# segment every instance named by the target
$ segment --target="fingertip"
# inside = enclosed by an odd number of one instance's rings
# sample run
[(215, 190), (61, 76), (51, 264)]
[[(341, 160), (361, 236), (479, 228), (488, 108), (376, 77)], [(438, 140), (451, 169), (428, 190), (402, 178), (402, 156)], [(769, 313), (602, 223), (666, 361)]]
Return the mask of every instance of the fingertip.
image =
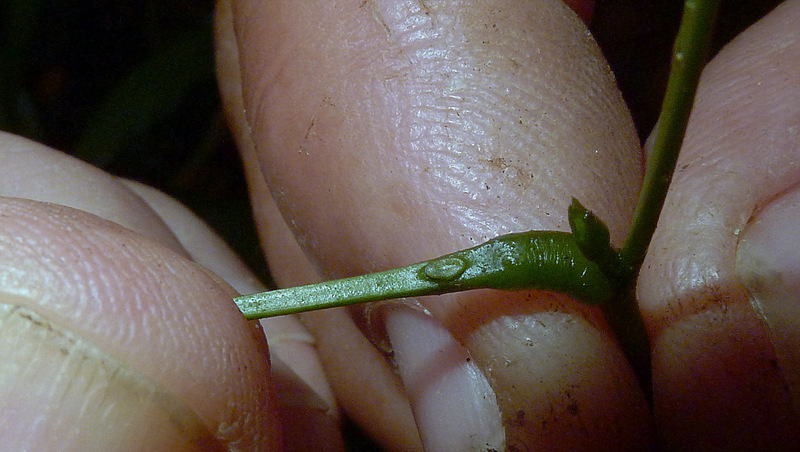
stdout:
[[(290, 451), (344, 451), (345, 447), (340, 428), (340, 421), (334, 405), (331, 404), (332, 400), (324, 398), (318, 394), (317, 390), (305, 383), (307, 376), (298, 375), (295, 371), (296, 367), (289, 367), (284, 361), (273, 354), (272, 361), (273, 381), (280, 413), (281, 427), (283, 434), (283, 450)], [(299, 357), (293, 357), (296, 361)]]
[[(468, 349), (473, 359), (492, 384), (503, 418), (508, 449), (525, 449), (537, 444), (552, 450), (582, 450), (588, 448), (603, 450), (645, 450), (653, 444), (654, 438), (652, 419), (643, 391), (598, 311), (569, 300), (566, 296), (537, 292), (515, 292), (478, 291), (462, 294), (461, 306), (447, 312), (440, 303), (426, 305)], [(626, 425), (622, 432), (617, 425)]]
[(173, 234), (144, 202), (112, 176), (80, 160), (28, 139), (0, 131), (0, 195), (29, 199), (68, 206), (94, 214), (151, 238), (179, 253), (184, 251)]
[(362, 333), (343, 307), (325, 311), (304, 313), (300, 316), (303, 323), (318, 339), (317, 346), (321, 359), (334, 391), (346, 414), (368, 435), (388, 450), (409, 451), (423, 450), (411, 408), (398, 376), (385, 358)]
[(409, 307), (395, 306), (385, 313), (387, 335), (393, 351), (393, 355), (410, 401), (425, 450), (431, 452), (463, 450), (505, 450), (505, 432), (494, 391), (483, 373), (472, 360), (468, 352), (442, 325), (429, 315)]
[[(654, 338), (652, 345), (653, 360), (654, 412), (662, 445), (666, 450), (690, 450), (707, 451), (796, 450), (798, 446), (798, 422), (789, 391), (779, 369), (763, 326), (755, 316), (745, 294), (735, 288), (723, 287), (716, 292), (693, 294), (699, 299), (705, 299), (709, 305), (702, 311), (688, 315), (673, 323)], [(680, 301), (689, 303), (695, 301), (688, 297)]]
[[(218, 442), (233, 447), (274, 450), (279, 447), (274, 396), (270, 388), (269, 366), (265, 339), (239, 313), (226, 288), (222, 287), (204, 270), (168, 249), (117, 225), (86, 213), (65, 207), (25, 200), (4, 198), (0, 202), (3, 213), (0, 217), (0, 279), (6, 307), (31, 311), (44, 320), (31, 324), (52, 326), (44, 329), (68, 333), (91, 345), (91, 351), (99, 355), (85, 377), (91, 379), (96, 368), (101, 388), (111, 388), (105, 399), (114, 406), (115, 397), (126, 404), (139, 399), (122, 391), (133, 377), (122, 378), (122, 369), (132, 369), (147, 389), (144, 399), (159, 402), (141, 409), (160, 409), (165, 417), (194, 416)], [(67, 366), (90, 352), (71, 353), (69, 348), (53, 347), (49, 338), (42, 350), (66, 351), (63, 361)], [(52, 387), (69, 387), (73, 383), (69, 371), (63, 375), (52, 369), (53, 373), (39, 382), (47, 386), (49, 376), (59, 382)], [(129, 429), (119, 426), (114, 435), (141, 435), (148, 422), (138, 422)], [(189, 407), (171, 413), (158, 403), (175, 399), (167, 405)], [(93, 415), (87, 417), (89, 424), (72, 426), (79, 431), (92, 431)], [(42, 407), (23, 405), (33, 414)], [(31, 372), (46, 362), (31, 363)], [(101, 377), (105, 370), (111, 377)]]
[[(798, 418), (793, 386), (794, 356), (779, 341), (745, 287), (782, 265), (780, 258), (766, 261), (769, 265), (753, 267), (755, 256), (742, 236), (775, 199), (794, 190), (800, 178), (794, 125), (798, 116), (797, 75), (800, 36), (795, 23), (800, 15), (800, 1), (787, 1), (724, 48), (705, 68), (672, 185), (640, 276), (637, 289), (641, 308), (652, 337), (655, 412), (662, 436), (668, 448), (702, 450), (758, 450), (766, 448), (797, 449)], [(795, 317), (777, 303), (771, 305), (782, 313), (772, 317), (787, 319)], [(788, 373), (781, 368), (780, 361), (787, 362)]]
[(800, 235), (800, 190), (795, 189), (781, 195), (759, 211), (748, 223), (747, 227), (741, 232), (736, 255), (736, 274), (745, 287), (749, 301), (756, 315), (765, 327), (776, 356), (776, 365), (780, 370), (786, 385), (791, 394), (796, 413), (800, 413), (800, 351), (797, 346), (800, 341), (800, 298), (800, 243), (797, 239)]
[[(324, 374), (315, 346), (315, 341), (293, 315), (260, 320), (270, 348), (272, 377), (281, 419), (285, 450), (342, 450), (344, 446), (339, 428), (340, 417), (339, 408)], [(223, 241), (198, 218), (182, 205), (158, 191), (134, 182), (123, 181), (149, 204), (171, 229), (193, 260), (207, 268), (230, 284), (240, 293), (253, 293), (266, 290)]]
[(215, 434), (189, 405), (159, 384), (77, 335), (42, 316), (27, 306), (30, 301), (0, 293), (0, 399), (2, 403), (0, 430), (4, 448), (12, 450), (124, 450), (134, 443), (139, 450), (223, 450), (224, 446)]
[[(424, 3), (408, 8), (400, 2), (347, 3), (302, 4), (274, 2), (256, 12), (253, 2), (233, 6), (247, 110), (265, 175), (292, 229), (301, 233), (302, 252), (287, 228), (271, 237), (268, 223), (262, 232), (269, 255), (290, 265), (276, 267), (280, 279), (292, 285), (302, 282), (311, 264), (294, 273), (293, 258), (306, 252), (328, 276), (362, 273), (418, 261), (512, 230), (566, 228), (564, 213), (571, 195), (579, 197), (608, 221), (618, 242), (631, 215), (641, 168), (636, 137), (612, 78), (581, 22), (559, 2), (519, 2), (501, 11), (485, 4), (467, 7), (447, 1), (428, 11)], [(601, 432), (609, 445), (646, 444), (651, 430), (643, 396), (610, 337), (590, 327), (580, 337), (604, 357), (593, 360), (580, 353), (581, 344), (575, 344), (555, 366), (574, 358), (580, 373), (593, 365), (608, 374), (579, 390), (582, 416), (571, 416), (569, 403), (560, 403), (552, 416), (542, 411), (562, 387), (557, 384), (567, 372), (515, 372), (492, 360), (507, 344), (492, 337), (508, 338), (521, 363), (533, 354), (515, 334), (516, 324), (498, 321), (496, 328), (477, 338), (461, 330), (460, 342), (472, 341), (486, 363), (492, 362), (503, 382), (489, 378), (496, 391), (504, 392), (504, 423), (514, 428), (514, 446), (523, 448), (537, 437), (548, 448), (583, 420), (594, 423), (586, 436), (562, 444), (588, 444), (593, 433)], [(319, 346), (343, 406), (374, 393), (375, 406), (348, 408), (374, 435), (392, 445), (388, 425), (394, 425), (411, 442), (415, 431), (405, 399), (384, 359), (364, 338), (347, 310), (301, 316), (321, 340)], [(615, 438), (615, 425), (603, 408), (634, 424), (626, 434)], [(493, 319), (493, 304), (474, 303), (468, 315)], [(351, 368), (357, 358), (375, 381), (367, 382)], [(537, 419), (556, 419), (559, 415), (569, 419), (553, 429), (545, 422), (530, 429)], [(543, 327), (536, 335), (568, 340), (570, 336)], [(571, 302), (561, 299), (547, 307), (558, 311)], [(594, 397), (593, 388), (621, 397)], [(537, 349), (539, 359), (549, 361), (544, 346)], [(581, 376), (569, 375), (570, 381), (584, 383)], [(584, 313), (577, 313), (575, 322), (583, 324)], [(544, 377), (548, 390), (539, 391)], [(291, 243), (295, 254), (284, 252)]]

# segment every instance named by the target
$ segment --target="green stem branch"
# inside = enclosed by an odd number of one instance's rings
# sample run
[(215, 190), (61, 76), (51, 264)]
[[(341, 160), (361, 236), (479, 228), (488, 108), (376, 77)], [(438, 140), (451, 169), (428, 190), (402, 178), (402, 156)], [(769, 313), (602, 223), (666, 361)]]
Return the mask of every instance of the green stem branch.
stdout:
[(615, 295), (616, 289), (609, 281), (599, 266), (585, 257), (571, 233), (552, 231), (530, 231), (497, 237), (477, 246), (428, 261), (396, 269), (310, 285), (265, 292), (236, 298), (235, 302), (248, 319), (253, 319), (387, 299), (448, 293), (483, 288), (507, 290), (542, 289), (565, 293), (587, 304), (603, 304)]
[(621, 347), (637, 376), (648, 401), (652, 403), (651, 353), (647, 331), (639, 310), (635, 294), (635, 282), (656, 228), (675, 168), (692, 108), (697, 87), (706, 60), (719, 0), (686, 0), (684, 7), (684, 13), (674, 47), (670, 74), (656, 133), (655, 146), (649, 158), (643, 186), (635, 213), (632, 226), (623, 248), (619, 252), (621, 288), (618, 297), (603, 307), (604, 314)]
[(647, 168), (632, 226), (620, 254), (630, 279), (635, 278), (642, 263), (659, 218), (661, 210), (668, 191), (688, 122), (701, 72), (706, 60), (715, 19), (720, 0), (686, 0), (683, 16), (673, 50), (671, 69), (666, 92), (659, 117), (654, 148), (648, 160)]

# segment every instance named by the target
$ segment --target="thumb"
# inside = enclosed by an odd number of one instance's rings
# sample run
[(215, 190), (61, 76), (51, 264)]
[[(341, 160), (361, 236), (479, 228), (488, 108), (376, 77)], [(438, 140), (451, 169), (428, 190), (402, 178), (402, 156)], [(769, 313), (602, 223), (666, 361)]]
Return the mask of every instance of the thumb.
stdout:
[[(633, 126), (600, 54), (579, 19), (558, 0), (508, 2), (326, 2), (316, 3), (239, 1), (233, 4), (246, 109), (260, 168), (286, 220), (315, 265), (328, 277), (356, 274), (408, 264), (473, 245), (503, 233), (533, 229), (565, 229), (569, 196), (577, 196), (609, 222), (614, 240), (620, 240), (632, 212), (641, 169)], [(400, 379), (426, 450), (529, 449), (533, 443), (550, 450), (642, 448), (651, 438), (646, 403), (598, 311), (553, 294), (482, 291), (363, 310), (355, 309), (302, 317), (323, 343), (337, 343), (345, 324), (376, 340)], [(331, 381), (346, 410), (359, 398), (361, 371), (330, 373)], [(361, 396), (360, 405), (392, 409), (398, 407)], [(342, 346), (330, 348), (332, 354), (348, 354), (355, 348)], [(325, 329), (322, 322), (343, 316), (349, 323), (330, 321)]]
[(243, 319), (230, 300), (232, 290), (206, 271), (172, 251), (113, 223), (71, 208), (22, 199), (0, 198), (0, 398), (4, 404), (0, 416), (0, 433), (4, 447), (13, 450), (159, 450), (226, 450), (231, 447), (255, 450), (279, 450), (274, 396), (271, 391), (267, 349), (263, 334)]
[(798, 256), (800, 177), (800, 133), (800, 33), (796, 24), (800, 17), (800, 0), (785, 3), (726, 47), (704, 72), (676, 174), (660, 222), (641, 273), (638, 288), (642, 310), (651, 328), (655, 413), (669, 450), (798, 450), (800, 399), (800, 327)]

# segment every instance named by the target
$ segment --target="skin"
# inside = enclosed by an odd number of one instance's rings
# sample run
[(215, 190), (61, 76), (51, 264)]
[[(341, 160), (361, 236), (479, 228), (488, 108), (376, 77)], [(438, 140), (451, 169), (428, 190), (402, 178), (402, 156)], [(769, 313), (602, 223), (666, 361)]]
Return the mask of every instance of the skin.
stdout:
[[(298, 353), (284, 353), (302, 395), (280, 406), (285, 416), (320, 413), (335, 426), (337, 409), (317, 369), (323, 367), (340, 407), (388, 450), (488, 450), (638, 450), (657, 440), (677, 450), (791, 450), (797, 447), (797, 361), (791, 328), (800, 316), (787, 300), (798, 299), (797, 260), (774, 253), (797, 236), (785, 227), (799, 223), (797, 129), (800, 1), (789, 1), (718, 56), (704, 75), (679, 168), (637, 290), (653, 346), (655, 407), (653, 417), (598, 311), (551, 293), (482, 291), (301, 315), (302, 324), (315, 337), (316, 361), (302, 328), (286, 325), (289, 340), (270, 341), (274, 364), (282, 345), (297, 347)], [(629, 116), (597, 51), (578, 18), (558, 2), (416, 3), (394, 8), (392, 2), (245, 2), (219, 4), (217, 35), (221, 87), (230, 121), (241, 148), (264, 247), (279, 284), (287, 286), (407, 264), (463, 248), (502, 233), (531, 228), (565, 230), (569, 198), (574, 195), (606, 221), (617, 246), (630, 219), (643, 163)], [(2, 200), (2, 305), (22, 305), (62, 334), (56, 338), (18, 340), (0, 362), (30, 362), (30, 354), (13, 353), (29, 342), (46, 351), (66, 340), (72, 356), (104, 357), (93, 362), (118, 369), (125, 386), (167, 395), (168, 405), (129, 406), (126, 416), (166, 407), (191, 438), (204, 438), (232, 419), (247, 418), (225, 441), (281, 450), (276, 396), (269, 375), (266, 346), (254, 325), (238, 317), (225, 284), (187, 259), (198, 260), (234, 285), (247, 278), (230, 263), (215, 267), (210, 238), (191, 245), (193, 230), (179, 209), (141, 187), (127, 185), (27, 141), (3, 134), (2, 194), (67, 204), (115, 220), (138, 234), (80, 212), (34, 201)], [(100, 419), (44, 411), (48, 393), (4, 370), (8, 393), (42, 393), (35, 404), (16, 404), (19, 425), (50, 425), (50, 430), (9, 429), (2, 438), (77, 441), (95, 436), (62, 437), (60, 431), (103, 429)], [(285, 434), (335, 450), (341, 444), (327, 427), (318, 436)], [(120, 428), (100, 438), (116, 442), (154, 428), (146, 423), (130, 429)], [(152, 435), (156, 447), (175, 449), (180, 436), (166, 429)], [(31, 288), (23, 300), (8, 275), (24, 275)], [(80, 413), (81, 394), (61, 401), (64, 413)], [(41, 331), (29, 317), (8, 317), (31, 331)], [(248, 364), (248, 371), (233, 378), (231, 359)], [(44, 412), (50, 423), (26, 424), (24, 419)], [(106, 304), (84, 294), (99, 287)], [(87, 199), (86, 185), (107, 196)], [(79, 268), (64, 258), (78, 249)], [(28, 363), (33, 376), (48, 361)], [(216, 334), (193, 335), (211, 324)], [(142, 308), (121, 315), (126, 305)]]
[[(800, 64), (800, 34), (791, 22), (800, 15), (800, 1), (785, 4), (725, 48), (706, 69), (674, 181), (677, 189), (669, 193), (665, 208), (665, 220), (655, 235), (640, 277), (639, 291), (640, 305), (648, 321), (655, 359), (653, 365), (657, 417), (665, 438), (674, 448), (791, 450), (798, 448), (798, 407), (796, 347), (776, 337), (796, 328), (787, 324), (797, 313), (784, 309), (777, 318), (768, 318), (753, 307), (753, 295), (741, 280), (762, 277), (774, 269), (785, 281), (765, 280), (777, 290), (786, 292), (774, 304), (787, 306), (798, 294), (782, 287), (792, 284), (792, 263), (770, 256), (765, 263), (752, 264), (754, 249), (740, 249), (739, 244), (750, 239), (750, 226), (757, 223), (762, 210), (796, 193), (800, 172), (796, 163), (799, 153), (796, 125), (800, 116), (797, 69)], [(771, 246), (788, 247), (796, 235), (797, 207), (787, 207), (786, 224), (772, 223), (769, 229), (784, 230), (782, 241)], [(685, 416), (687, 402), (693, 407), (690, 417)], [(766, 248), (769, 239), (756, 247)]]
[[(124, 449), (138, 441), (139, 433), (148, 432), (141, 447), (192, 450), (200, 445), (216, 451), (229, 444), (247, 448), (277, 437), (273, 419), (277, 403), (269, 390), (270, 372), (268, 361), (258, 358), (267, 354), (262, 332), (253, 329), (222, 302), (233, 291), (205, 270), (168, 249), (115, 224), (66, 207), (19, 199), (3, 198), (3, 267), (15, 269), (5, 276), (2, 294), (3, 324), (3, 444), (14, 449)], [(209, 310), (186, 309), (193, 301)], [(221, 328), (217, 334), (207, 334), (211, 323)], [(178, 293), (191, 288), (192, 299)], [(134, 253), (130, 259), (114, 259), (127, 253)], [(210, 358), (209, 350), (225, 351)], [(9, 250), (8, 243), (26, 243)], [(195, 344), (192, 349), (183, 346), (184, 340)], [(130, 339), (146, 334), (148, 341)], [(222, 406), (236, 406), (231, 410), (220, 410)]]
[[(617, 244), (631, 215), (642, 164), (630, 119), (593, 42), (573, 39), (584, 25), (560, 3), (499, 4), (492, 8), (461, 11), (459, 5), (442, 5), (420, 39), (401, 30), (405, 19), (387, 4), (368, 4), (360, 8), (328, 1), (323, 11), (275, 3), (266, 8), (254, 3), (234, 4), (243, 92), (260, 166), (280, 208), (318, 271), (332, 278), (408, 264), (476, 244), (499, 234), (526, 229), (569, 229), (565, 215), (572, 194), (607, 221)], [(419, 302), (469, 355), (475, 371), (484, 374), (498, 395), (499, 414), (485, 406), (480, 418), (501, 417), (506, 430), (486, 432), (490, 446), (526, 449), (535, 443), (552, 443), (571, 451), (592, 443), (614, 448), (644, 447), (650, 435), (646, 403), (598, 312), (559, 295), (483, 291)], [(356, 309), (332, 326), (307, 315), (303, 320), (326, 345), (323, 356), (354, 347), (330, 337), (330, 327), (357, 329), (380, 342), (382, 325), (369, 326), (368, 317), (391, 316), (385, 309), (367, 313)], [(357, 393), (339, 395), (346, 410), (364, 423), (385, 409), (361, 403), (364, 387), (359, 385)], [(387, 445), (410, 421), (371, 426)], [(436, 442), (435, 435), (451, 436), (433, 422), (420, 428), (425, 442)], [(555, 53), (571, 63), (555, 75), (544, 69)], [(562, 345), (549, 365), (533, 369), (527, 365), (541, 361), (554, 342)], [(328, 367), (328, 375), (341, 375), (343, 367), (362, 360), (354, 356)], [(411, 407), (437, 405), (421, 393), (412, 395)], [(459, 74), (457, 63), (476, 70), (462, 80), (448, 81)], [(321, 22), (315, 18), (332, 16), (337, 7), (347, 12), (340, 20)], [(487, 101), (497, 106), (490, 116), (475, 114)], [(431, 369), (431, 380), (443, 380), (451, 369)], [(541, 57), (528, 58), (520, 49), (542, 47)], [(412, 9), (411, 20), (431, 20), (423, 9)], [(499, 348), (517, 368), (497, 363)], [(618, 422), (636, 427), (619, 434), (611, 427)], [(554, 105), (551, 110), (524, 111), (536, 104)], [(529, 121), (538, 122), (549, 134), (543, 137)], [(575, 110), (562, 103), (565, 97), (583, 108)], [(373, 392), (376, 399), (384, 387), (397, 386), (388, 381)], [(308, 35), (312, 41), (301, 47), (295, 44)], [(333, 44), (347, 39), (355, 45), (343, 47)], [(334, 388), (354, 385), (334, 379)], [(397, 442), (398, 449), (412, 444), (410, 439)], [(550, 91), (537, 88), (544, 82), (554, 85)], [(358, 202), (369, 192), (374, 202)], [(523, 27), (525, 21), (534, 21), (540, 27)], [(517, 33), (528, 29), (520, 46)], [(331, 74), (309, 80), (309, 73)], [(498, 125), (492, 118), (514, 118)], [(541, 327), (548, 324), (560, 325), (554, 330)], [(330, 226), (346, 222), (347, 229)], [(456, 90), (443, 97), (442, 89)], [(549, 397), (556, 403), (540, 404)]]

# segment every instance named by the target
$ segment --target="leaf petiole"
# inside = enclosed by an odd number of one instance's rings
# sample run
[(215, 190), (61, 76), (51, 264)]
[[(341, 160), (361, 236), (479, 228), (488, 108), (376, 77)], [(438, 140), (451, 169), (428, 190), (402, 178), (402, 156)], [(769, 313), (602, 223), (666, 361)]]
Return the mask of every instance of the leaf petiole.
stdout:
[(572, 234), (553, 231), (531, 231), (497, 237), (477, 246), (424, 262), (396, 269), (310, 285), (272, 291), (238, 297), (234, 300), (247, 319), (254, 319), (359, 303), (397, 298), (447, 293), (482, 288), (509, 290), (540, 289), (566, 293), (588, 304), (603, 304), (615, 294), (616, 290), (598, 265), (586, 258), (581, 251)]

